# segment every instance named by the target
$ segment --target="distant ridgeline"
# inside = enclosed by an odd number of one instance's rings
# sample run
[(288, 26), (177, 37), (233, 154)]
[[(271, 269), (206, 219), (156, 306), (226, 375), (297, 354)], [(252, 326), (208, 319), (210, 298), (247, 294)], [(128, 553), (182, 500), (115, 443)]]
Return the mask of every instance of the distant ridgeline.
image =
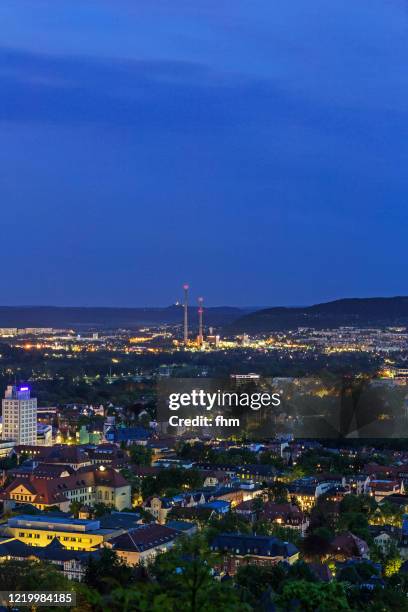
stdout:
[(258, 333), (276, 331), (301, 327), (326, 328), (333, 328), (343, 326), (403, 326), (408, 325), (408, 297), (393, 297), (391, 298), (358, 298), (342, 299), (326, 303), (318, 304), (306, 307), (277, 307), (259, 310), (245, 315), (232, 322), (228, 327), (228, 333)]
[[(133, 328), (141, 325), (168, 324), (182, 323), (183, 317), (182, 306), (176, 305), (157, 309), (153, 307), (139, 308), (80, 307), (22, 306), (10, 307), (0, 306), (0, 327), (43, 327), (66, 328), (91, 327), (102, 328)], [(205, 325), (221, 326), (228, 325), (235, 319), (251, 311), (248, 309), (242, 309), (231, 307), (210, 307), (205, 309)], [(198, 325), (197, 307), (191, 306), (189, 310), (191, 325)]]

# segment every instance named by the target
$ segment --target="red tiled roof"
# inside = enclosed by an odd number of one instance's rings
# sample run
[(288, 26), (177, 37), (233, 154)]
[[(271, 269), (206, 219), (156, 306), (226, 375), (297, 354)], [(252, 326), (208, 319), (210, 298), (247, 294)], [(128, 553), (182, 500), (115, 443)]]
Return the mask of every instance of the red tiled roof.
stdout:
[(23, 486), (36, 496), (33, 502), (44, 504), (56, 504), (68, 500), (67, 492), (74, 489), (99, 486), (106, 486), (116, 488), (128, 485), (129, 484), (123, 476), (111, 468), (106, 468), (103, 470), (95, 466), (80, 469), (71, 476), (46, 479), (33, 475), (28, 478), (14, 480), (0, 495), (0, 499), (10, 499), (10, 494), (14, 492), (18, 494), (20, 492), (14, 490), (20, 486)]
[(371, 476), (384, 477), (384, 476), (395, 477), (398, 472), (401, 468), (394, 466), (385, 466), (374, 463), (368, 463), (363, 468), (362, 472)]
[(369, 548), (366, 542), (360, 538), (359, 538), (350, 532), (345, 532), (336, 536), (331, 543), (330, 548), (334, 554), (339, 553), (343, 554), (348, 557), (359, 557), (363, 556), (368, 553)]
[(272, 520), (276, 518), (282, 518), (286, 519), (290, 518), (294, 519), (295, 518), (301, 520), (304, 516), (303, 512), (294, 504), (286, 503), (279, 504), (271, 502), (267, 502), (265, 505), (264, 510), (262, 514), (265, 518)]
[(370, 486), (369, 484), (371, 490), (382, 491), (394, 491), (395, 488), (400, 488), (400, 484), (399, 481), (384, 481), (386, 480), (379, 481), (375, 481), (375, 480), (370, 482)]

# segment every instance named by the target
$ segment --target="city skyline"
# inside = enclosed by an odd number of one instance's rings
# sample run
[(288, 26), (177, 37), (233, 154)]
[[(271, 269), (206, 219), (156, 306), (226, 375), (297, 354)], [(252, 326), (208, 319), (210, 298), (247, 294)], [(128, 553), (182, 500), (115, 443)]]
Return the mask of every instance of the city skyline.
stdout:
[(406, 70), (408, 13), (404, 4), (367, 0), (355, 5), (297, 0), (293, 3), (260, 1), (256, 7), (239, 0), (231, 11), (227, 3), (202, 2), (156, 3), (111, 2), (55, 3), (45, 0), (2, 1), (0, 11), (3, 30), (1, 53), (2, 103), (0, 109), (2, 132), (2, 246), (5, 279), (1, 305), (118, 306), (165, 306), (180, 298), (179, 286), (187, 279), (204, 296), (208, 305), (262, 306), (311, 304), (346, 297), (407, 295), (405, 233), (408, 144), (405, 111), (408, 100)]
[(0, 309), (0, 608), (81, 611), (298, 612), (408, 612), (408, 299), (406, 237), (407, 208), (408, 0), (314, 0), (233, 0), (80, 0), (1, 0), (0, 182), (2, 277)]

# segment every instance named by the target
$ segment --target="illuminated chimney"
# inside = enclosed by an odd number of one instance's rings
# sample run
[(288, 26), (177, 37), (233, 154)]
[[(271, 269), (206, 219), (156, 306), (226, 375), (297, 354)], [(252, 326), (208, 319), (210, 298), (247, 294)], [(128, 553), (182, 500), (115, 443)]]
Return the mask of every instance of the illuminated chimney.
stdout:
[(204, 299), (200, 296), (198, 299), (199, 309), (198, 307), (199, 325), (199, 329), (198, 342), (201, 347), (203, 343), (203, 303)]
[(188, 343), (188, 293), (189, 287), (188, 283), (183, 285), (184, 293), (184, 302), (183, 306), (184, 310), (184, 344), (187, 345)]

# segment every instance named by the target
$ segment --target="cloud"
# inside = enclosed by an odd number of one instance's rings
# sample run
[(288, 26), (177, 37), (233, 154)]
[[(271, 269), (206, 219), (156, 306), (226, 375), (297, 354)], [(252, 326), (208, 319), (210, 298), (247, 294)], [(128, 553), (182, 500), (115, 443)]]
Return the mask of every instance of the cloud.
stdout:
[(181, 126), (192, 122), (201, 121), (209, 114), (216, 120), (211, 111), (222, 115), (223, 120), (227, 120), (226, 105), (233, 102), (236, 92), (246, 86), (228, 77), (211, 73), (204, 65), (179, 61), (138, 61), (98, 60), (90, 58), (77, 58), (48, 56), (6, 49), (0, 49), (2, 101), (0, 108), (0, 119), (7, 121), (34, 121), (72, 123), (80, 122), (143, 125), (146, 120), (149, 124)]
[(113, 60), (44, 55), (3, 48), (0, 52), (0, 75), (2, 94), (0, 109), (0, 120), (9, 121), (73, 124), (106, 124), (141, 129), (182, 130), (233, 127), (240, 129), (253, 126), (277, 132), (283, 124), (319, 126), (321, 115), (328, 110), (309, 103), (301, 97), (287, 92), (280, 82), (229, 72), (215, 71), (203, 64), (184, 61), (157, 61)]

